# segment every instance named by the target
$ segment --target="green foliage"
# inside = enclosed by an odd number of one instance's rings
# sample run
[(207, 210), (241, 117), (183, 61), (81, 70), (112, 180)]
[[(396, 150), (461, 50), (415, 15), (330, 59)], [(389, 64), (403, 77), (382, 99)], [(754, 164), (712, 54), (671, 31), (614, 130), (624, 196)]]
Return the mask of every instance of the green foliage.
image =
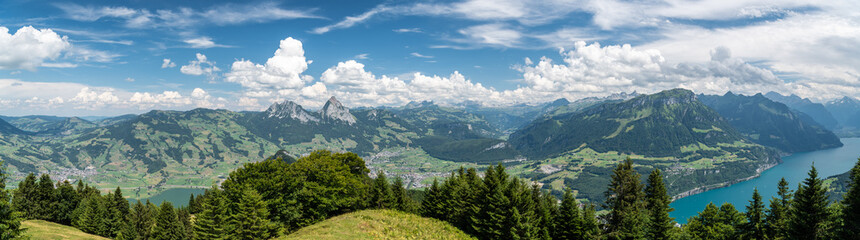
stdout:
[(14, 210), (21, 213), (24, 219), (35, 219), (37, 215), (37, 211), (42, 208), (37, 204), (39, 203), (36, 195), (36, 176), (31, 172), (23, 181), (19, 182), (18, 187), (15, 191), (13, 196), (12, 203)]
[(124, 228), (122, 232), (122, 239), (134, 240), (139, 239), (150, 239), (152, 235), (152, 228), (155, 223), (154, 218), (156, 214), (149, 205), (153, 205), (147, 201), (145, 205), (138, 200), (131, 210)]
[(10, 197), (5, 187), (6, 176), (5, 169), (2, 167), (4, 162), (0, 162), (0, 240), (8, 240), (16, 238), (25, 230), (21, 228), (21, 220), (18, 213), (13, 210), (13, 207), (10, 202)]
[(276, 228), (268, 219), (268, 212), (266, 205), (261, 196), (252, 189), (246, 189), (243, 193), (239, 201), (233, 204), (234, 208), (230, 216), (227, 220), (229, 226), (226, 232), (229, 239), (268, 239), (273, 233)]
[(395, 205), (395, 201), (391, 186), (390, 186), (386, 177), (383, 171), (379, 171), (371, 186), (369, 195), (370, 206), (374, 208), (383, 209), (393, 208)]
[(218, 189), (217, 186), (213, 186), (210, 190), (208, 190), (201, 196), (203, 200), (200, 213), (196, 215), (196, 220), (194, 228), (194, 232), (197, 238), (201, 240), (212, 240), (219, 239), (224, 233), (224, 227), (227, 222), (227, 203), (223, 191)]
[(102, 236), (108, 235), (108, 230), (106, 222), (109, 220), (104, 216), (108, 216), (108, 210), (106, 207), (105, 200), (96, 193), (84, 196), (79, 206), (75, 211), (74, 215), (78, 217), (73, 222), (73, 226), (85, 232)]
[(738, 212), (733, 205), (726, 203), (719, 208), (711, 202), (699, 215), (691, 217), (685, 227), (686, 233), (693, 239), (703, 239), (726, 240), (737, 239), (737, 227), (743, 223), (743, 215)]
[(796, 192), (790, 210), (791, 215), (788, 225), (788, 239), (804, 239), (808, 240), (819, 239), (823, 239), (827, 229), (823, 228), (830, 216), (827, 209), (828, 201), (826, 190), (822, 185), (822, 180), (818, 177), (818, 173), (816, 169), (813, 165), (807, 177), (799, 187)]
[(161, 204), (156, 216), (152, 232), (152, 240), (180, 240), (185, 239), (185, 231), (177, 216), (175, 209), (171, 203), (166, 201)]
[(362, 210), (337, 216), (319, 223), (301, 229), (291, 234), (277, 239), (316, 240), (373, 239), (475, 239), (448, 223), (436, 219), (423, 217), (408, 213), (392, 210)]
[(841, 239), (856, 239), (860, 238), (860, 218), (860, 157), (857, 162), (850, 172), (850, 181), (848, 185), (849, 186), (847, 191), (843, 198), (842, 205), (844, 205), (844, 209), (842, 210), (841, 219), (843, 226), (840, 230), (840, 235)]
[(606, 192), (606, 202), (604, 206), (610, 212), (605, 216), (606, 226), (606, 234), (609, 239), (640, 239), (645, 238), (645, 233), (644, 228), (647, 221), (645, 210), (645, 196), (642, 190), (643, 186), (640, 182), (640, 175), (633, 170), (632, 162), (629, 158), (617, 166), (612, 175), (608, 190)]
[(663, 175), (659, 169), (654, 169), (648, 177), (648, 182), (645, 191), (645, 200), (648, 217), (647, 235), (649, 239), (660, 240), (672, 239), (672, 231), (675, 227), (674, 219), (669, 216), (669, 212), (675, 210), (668, 205), (671, 203), (671, 199), (668, 194), (665, 186), (663, 182)]
[(416, 207), (417, 203), (408, 195), (407, 191), (404, 186), (403, 179), (399, 176), (396, 177), (394, 182), (391, 186), (392, 197), (394, 198), (393, 208), (400, 211), (413, 213), (416, 211)]
[(80, 195), (68, 181), (63, 181), (62, 183), (58, 183), (55, 194), (56, 203), (53, 209), (53, 221), (66, 225), (71, 225), (74, 218), (72, 214), (73, 212), (78, 206), (81, 200)]
[(583, 218), (580, 214), (578, 203), (569, 189), (566, 189), (563, 195), (561, 204), (558, 210), (558, 214), (554, 219), (554, 225), (553, 223), (554, 230), (552, 235), (553, 239), (584, 239), (585, 237), (583, 226), (584, 225)]
[(769, 208), (766, 212), (766, 217), (765, 215), (767, 235), (766, 235), (773, 239), (783, 239), (787, 238), (788, 228), (788, 224), (790, 217), (790, 211), (793, 195), (793, 191), (789, 190), (788, 183), (783, 177), (779, 182), (777, 196), (771, 199)]
[(745, 212), (746, 222), (741, 227), (742, 232), (741, 237), (745, 239), (760, 240), (768, 239), (766, 232), (764, 210), (765, 207), (761, 196), (756, 187), (752, 196), (752, 200), (750, 200)]

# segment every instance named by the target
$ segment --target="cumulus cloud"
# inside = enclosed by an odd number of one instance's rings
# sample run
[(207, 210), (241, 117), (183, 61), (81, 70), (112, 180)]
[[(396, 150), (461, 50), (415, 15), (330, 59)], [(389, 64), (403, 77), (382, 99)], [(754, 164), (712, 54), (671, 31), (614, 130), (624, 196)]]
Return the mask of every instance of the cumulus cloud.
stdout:
[(301, 74), (306, 70), (311, 62), (305, 58), (302, 43), (290, 37), (280, 41), (279, 47), (275, 52), (273, 56), (267, 60), (265, 64), (256, 64), (248, 60), (243, 60), (236, 61), (232, 64), (230, 72), (225, 74), (225, 81), (239, 84), (252, 93), (259, 96), (270, 95), (283, 90), (293, 90), (300, 89), (313, 79), (311, 76)]
[(169, 59), (163, 59), (163, 64), (162, 62), (161, 68), (172, 68), (176, 66), (176, 64)]
[(184, 74), (191, 75), (199, 76), (204, 74), (211, 79), (215, 79), (215, 73), (221, 70), (215, 66), (215, 62), (208, 61), (207, 57), (201, 53), (197, 53), (196, 56), (197, 60), (190, 61), (188, 65), (184, 65), (180, 67), (180, 72)]
[(209, 37), (199, 37), (197, 38), (193, 38), (182, 41), (190, 45), (189, 46), (189, 47), (194, 48), (201, 48), (206, 49), (204, 48), (221, 47), (230, 47), (226, 45), (217, 44)]
[(94, 109), (101, 108), (107, 105), (117, 104), (121, 100), (112, 92), (115, 90), (108, 88), (96, 88), (84, 87), (69, 101), (73, 102), (78, 103), (74, 108), (83, 109)]
[(14, 34), (10, 34), (8, 28), (0, 27), (0, 69), (20, 69), (33, 70), (42, 65), (47, 60), (52, 60), (56, 59), (65, 51), (72, 47), (67, 38), (59, 35), (50, 29), (37, 29), (30, 26), (26, 26), (17, 30)]

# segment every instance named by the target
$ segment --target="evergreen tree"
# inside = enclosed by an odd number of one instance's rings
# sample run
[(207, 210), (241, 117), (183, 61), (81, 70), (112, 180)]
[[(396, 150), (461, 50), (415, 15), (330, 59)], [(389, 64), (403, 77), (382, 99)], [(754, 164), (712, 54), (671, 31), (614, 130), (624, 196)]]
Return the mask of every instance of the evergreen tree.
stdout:
[(641, 239), (645, 237), (645, 233), (644, 229), (647, 222), (644, 211), (644, 198), (643, 187), (640, 181), (640, 175), (633, 170), (632, 161), (629, 157), (614, 169), (611, 178), (609, 188), (605, 193), (606, 201), (605, 208), (610, 211), (606, 216), (606, 225), (607, 237), (611, 239)]
[(701, 239), (730, 240), (735, 239), (735, 234), (736, 230), (735, 226), (742, 217), (734, 208), (731, 204), (726, 203), (722, 207), (718, 208), (713, 203), (709, 203), (703, 211), (696, 216), (691, 217), (685, 227), (686, 233), (692, 237), (690, 238)]
[(108, 237), (115, 237), (122, 231), (127, 220), (126, 219), (130, 211), (128, 202), (122, 195), (121, 189), (118, 186), (113, 193), (109, 193), (106, 197), (107, 210), (107, 214), (105, 221), (107, 225)]
[(558, 214), (555, 219), (554, 226), (555, 226), (554, 230), (553, 239), (584, 239), (585, 236), (583, 232), (583, 219), (579, 211), (579, 206), (570, 189), (566, 188), (562, 198), (561, 206), (559, 207)]
[(9, 240), (17, 238), (24, 231), (20, 227), (21, 225), (19, 215), (18, 213), (13, 211), (13, 207), (10, 203), (10, 198), (7, 190), (5, 190), (6, 173), (4, 168), (2, 168), (3, 162), (0, 162), (0, 240)]
[(394, 200), (394, 208), (401, 211), (408, 212), (413, 212), (415, 203), (413, 201), (407, 194), (407, 190), (405, 189), (404, 184), (402, 178), (399, 176), (395, 178), (395, 182), (391, 186), (392, 190), (391, 190)]
[(201, 206), (202, 210), (196, 217), (195, 227), (194, 231), (197, 238), (201, 240), (210, 240), (219, 239), (224, 233), (224, 226), (226, 223), (227, 216), (226, 211), (227, 206), (223, 195), (223, 191), (219, 190), (217, 186), (213, 186), (207, 193)]
[(843, 197), (842, 203), (844, 207), (842, 210), (841, 218), (843, 226), (840, 231), (840, 239), (860, 239), (860, 157), (857, 162), (850, 172), (850, 180), (848, 190)]
[(71, 184), (67, 181), (63, 181), (62, 183), (58, 183), (57, 186), (55, 200), (56, 198), (56, 204), (53, 209), (53, 215), (52, 219), (58, 223), (66, 225), (71, 225), (73, 220), (73, 212), (78, 206), (80, 202), (80, 197)]
[(181, 240), (185, 238), (184, 230), (177, 217), (177, 215), (173, 206), (170, 202), (164, 201), (160, 206), (152, 231), (152, 240)]
[(98, 193), (92, 194), (92, 193), (85, 196), (77, 209), (76, 209), (74, 214), (77, 218), (73, 221), (73, 225), (84, 232), (102, 236), (106, 236), (108, 231), (105, 215), (106, 217), (108, 212), (105, 206), (104, 200)]
[(431, 185), (427, 190), (423, 201), (420, 208), (420, 212), (422, 216), (427, 217), (438, 219), (442, 219), (446, 217), (441, 214), (441, 208), (440, 210), (441, 202), (441, 194), (438, 180), (434, 179)]
[(535, 211), (538, 217), (538, 228), (539, 234), (536, 239), (552, 239), (552, 235), (554, 228), (554, 217), (557, 211), (556, 200), (551, 194), (544, 194), (537, 185), (532, 185), (532, 196), (536, 205), (536, 209)]
[(238, 203), (235, 204), (235, 211), (230, 216), (228, 220), (229, 234), (229, 239), (237, 239), (241, 240), (250, 239), (267, 239), (271, 237), (275, 226), (267, 220), (268, 214), (267, 207), (259, 194), (254, 189), (246, 189), (243, 193)]
[(596, 210), (594, 205), (589, 203), (584, 209), (583, 214), (583, 228), (585, 239), (602, 239), (599, 223), (598, 222)]
[(764, 204), (761, 196), (756, 188), (753, 193), (752, 199), (749, 204), (746, 208), (746, 212), (745, 214), (747, 222), (743, 224), (741, 229), (743, 232), (742, 236), (744, 239), (759, 240), (763, 240), (767, 239), (765, 229), (764, 208)]
[(371, 188), (370, 200), (372, 208), (383, 209), (391, 208), (394, 204), (393, 205), (394, 200), (391, 188), (383, 171), (378, 171), (377, 176), (373, 181)]
[(31, 173), (22, 181), (18, 183), (18, 188), (14, 191), (14, 195), (12, 201), (13, 210), (21, 213), (24, 219), (36, 219), (36, 212), (40, 207), (38, 204), (38, 200), (36, 196), (37, 187), (35, 174)]
[(480, 191), (479, 195), (484, 197), (478, 198), (476, 205), (479, 209), (476, 214), (471, 217), (471, 227), (475, 232), (477, 236), (483, 239), (506, 239), (509, 234), (507, 225), (509, 216), (513, 215), (509, 198), (505, 193), (505, 189), (508, 182), (508, 176), (501, 164), (496, 167), (489, 167), (486, 172), (483, 182), (483, 187)]
[(672, 231), (675, 227), (674, 219), (670, 217), (669, 213), (674, 210), (668, 205), (671, 203), (671, 199), (663, 182), (663, 177), (659, 169), (654, 169), (648, 177), (648, 184), (645, 189), (646, 207), (649, 218), (649, 222), (647, 232), (648, 239), (660, 240), (671, 239)]
[(55, 200), (54, 183), (48, 174), (42, 174), (37, 184), (37, 188), (34, 194), (36, 204), (36, 208), (33, 211), (33, 218), (37, 219), (53, 221), (54, 206), (56, 202)]
[(538, 237), (539, 233), (539, 229), (537, 225), (539, 221), (535, 211), (536, 207), (531, 195), (531, 189), (527, 183), (517, 178), (512, 178), (507, 188), (506, 194), (510, 200), (510, 208), (516, 212), (518, 216), (515, 219), (513, 213), (510, 219), (507, 220), (506, 228), (510, 228), (510, 239), (533, 239)]
[(150, 208), (139, 201), (138, 200), (131, 210), (127, 222), (124, 227), (122, 233), (123, 239), (135, 240), (138, 239), (150, 239), (151, 234), (151, 230), (154, 224), (153, 213)]
[(766, 225), (767, 235), (772, 239), (784, 239), (787, 237), (788, 227), (788, 221), (790, 217), (790, 209), (793, 193), (788, 187), (788, 183), (783, 177), (778, 184), (778, 191), (777, 193), (778, 197), (771, 198), (769, 209), (767, 210), (766, 221)]
[(184, 236), (184, 239), (197, 239), (196, 235), (194, 232), (194, 227), (191, 221), (191, 217), (188, 208), (179, 208), (177, 211), (177, 217), (182, 228)]
[(823, 239), (825, 221), (830, 217), (827, 209), (828, 201), (826, 193), (826, 188), (823, 187), (821, 178), (819, 179), (817, 170), (813, 165), (802, 185), (799, 186), (791, 206), (791, 216), (789, 220), (788, 236), (790, 239), (807, 240)]

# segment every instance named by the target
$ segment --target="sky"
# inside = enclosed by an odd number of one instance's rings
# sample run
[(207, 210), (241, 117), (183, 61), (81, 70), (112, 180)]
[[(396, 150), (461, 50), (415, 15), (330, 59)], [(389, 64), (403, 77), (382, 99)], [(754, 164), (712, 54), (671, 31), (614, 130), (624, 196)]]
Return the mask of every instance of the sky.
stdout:
[(565, 97), (569, 100), (626, 92), (651, 93), (678, 87), (705, 94), (777, 92), (825, 102), (846, 96), (860, 98), (860, 0), (809, 1), (783, 0), (657, 0), (637, 1), (597, 0), (328, 1), (50, 1), (4, 0), (0, 9), (0, 115), (108, 116), (157, 110), (185, 110), (201, 108), (260, 111), (276, 101), (292, 100), (310, 109), (320, 107), (333, 95), (347, 106), (400, 106), (412, 101), (431, 101), (448, 106), (468, 101), (493, 106), (542, 103)]

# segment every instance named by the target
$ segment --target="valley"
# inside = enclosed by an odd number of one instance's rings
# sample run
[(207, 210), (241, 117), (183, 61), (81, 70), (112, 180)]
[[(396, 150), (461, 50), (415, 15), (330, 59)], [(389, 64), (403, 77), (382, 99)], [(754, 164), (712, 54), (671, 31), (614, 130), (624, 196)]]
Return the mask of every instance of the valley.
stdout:
[[(687, 90), (675, 89), (649, 95), (618, 94), (602, 98), (588, 98), (570, 102), (564, 99), (537, 105), (524, 105), (502, 108), (490, 108), (477, 105), (442, 106), (429, 102), (414, 102), (401, 107), (358, 108), (350, 109), (333, 97), (319, 111), (310, 111), (290, 101), (276, 103), (263, 112), (237, 112), (225, 110), (197, 109), (186, 111), (159, 111), (89, 121), (85, 119), (41, 116), (1, 117), (0, 156), (9, 170), (11, 187), (29, 173), (48, 173), (57, 179), (84, 179), (92, 185), (105, 190), (120, 186), (132, 199), (148, 198), (168, 189), (183, 188), (205, 188), (225, 180), (228, 173), (245, 163), (263, 160), (281, 150), (292, 157), (300, 157), (318, 149), (355, 152), (364, 158), (371, 173), (382, 171), (389, 175), (402, 177), (407, 188), (422, 188), (462, 167), (482, 169), (501, 162), (514, 174), (540, 184), (544, 189), (559, 196), (565, 187), (573, 187), (579, 199), (601, 203), (611, 168), (629, 156), (634, 160), (636, 171), (643, 175), (655, 168), (665, 171), (668, 193), (679, 197), (706, 186), (720, 186), (753, 176), (781, 162), (780, 155), (792, 152), (831, 148), (841, 144), (831, 132), (821, 127), (804, 132), (817, 124), (812, 119), (795, 116), (792, 112), (768, 115), (771, 121), (793, 123), (780, 127), (786, 131), (763, 134), (785, 140), (775, 142), (759, 141), (751, 131), (770, 131), (749, 123), (751, 119), (729, 117), (699, 100), (729, 104), (759, 104), (760, 98), (721, 100), (711, 96), (698, 96)], [(758, 112), (732, 113), (748, 116), (773, 112), (771, 107)], [(782, 111), (789, 108), (779, 103), (769, 102)], [(808, 138), (801, 134), (817, 134), (824, 137)], [(783, 144), (786, 140), (799, 144)]]

